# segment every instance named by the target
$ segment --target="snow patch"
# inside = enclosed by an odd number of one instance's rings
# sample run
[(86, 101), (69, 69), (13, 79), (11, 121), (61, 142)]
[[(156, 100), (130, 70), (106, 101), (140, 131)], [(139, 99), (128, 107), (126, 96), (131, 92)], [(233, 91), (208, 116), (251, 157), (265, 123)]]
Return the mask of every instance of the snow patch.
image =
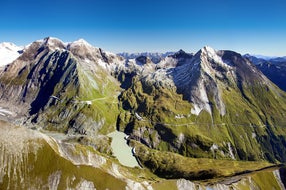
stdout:
[(78, 39), (78, 40), (71, 42), (65, 43), (66, 45), (66, 49), (72, 49), (78, 47), (84, 47), (84, 46), (88, 48), (88, 49), (91, 48), (97, 48), (95, 47), (94, 47), (86, 41), (83, 39)]
[(163, 59), (157, 64), (156, 65), (157, 68), (165, 68), (163, 69), (170, 68), (175, 68), (178, 63), (178, 60), (175, 59), (171, 57), (167, 57)]
[(7, 65), (7, 64), (11, 63), (15, 60), (21, 55), (20, 51), (23, 50), (23, 47), (19, 47), (12, 43), (4, 42), (0, 44), (0, 67), (3, 66)]
[(104, 60), (99, 59), (97, 62), (98, 65), (104, 69), (108, 69), (106, 62), (102, 61)]
[[(231, 62), (227, 61), (223, 61), (222, 59), (213, 48), (207, 46), (203, 48), (202, 47), (200, 56), (201, 62), (201, 66), (204, 72), (205, 72), (214, 79), (217, 77), (215, 76), (222, 78), (224, 74), (225, 75), (230, 75), (232, 70), (233, 70), (233, 66)], [(226, 70), (224, 71), (220, 71), (215, 68), (214, 69), (214, 65), (218, 65), (223, 68)]]
[[(54, 51), (58, 50), (59, 51), (66, 51), (67, 49), (66, 43), (65, 43), (59, 39), (54, 37), (48, 37), (44, 38), (45, 39), (34, 41), (39, 44), (40, 44), (41, 49), (42, 48), (46, 48), (47, 46), (50, 50)], [(25, 45), (24, 51), (28, 49), (29, 49), (29, 47), (34, 43), (32, 43), (30, 44), (26, 46)]]
[(174, 82), (172, 78), (168, 73), (169, 70), (163, 69), (159, 69), (154, 72), (147, 75), (146, 74), (145, 80), (153, 84), (157, 87), (158, 87), (162, 86), (170, 89), (175, 87), (175, 86)]

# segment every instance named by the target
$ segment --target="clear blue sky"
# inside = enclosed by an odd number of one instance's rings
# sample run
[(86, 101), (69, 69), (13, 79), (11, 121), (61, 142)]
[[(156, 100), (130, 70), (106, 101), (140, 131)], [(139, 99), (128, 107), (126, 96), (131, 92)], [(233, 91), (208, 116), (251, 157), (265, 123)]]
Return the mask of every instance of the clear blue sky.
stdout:
[(0, 0), (0, 42), (7, 41), (13, 42), (18, 45), (24, 45), (47, 36), (57, 37), (65, 41), (72, 41), (83, 38), (93, 45), (115, 53), (124, 51), (131, 52), (137, 52), (148, 51), (155, 52), (176, 51), (180, 49), (190, 52), (195, 52), (205, 45), (209, 45), (216, 49), (229, 49), (244, 53), (271, 55), (286, 55), (286, 0), (173, 0), (128, 0), (23, 0)]

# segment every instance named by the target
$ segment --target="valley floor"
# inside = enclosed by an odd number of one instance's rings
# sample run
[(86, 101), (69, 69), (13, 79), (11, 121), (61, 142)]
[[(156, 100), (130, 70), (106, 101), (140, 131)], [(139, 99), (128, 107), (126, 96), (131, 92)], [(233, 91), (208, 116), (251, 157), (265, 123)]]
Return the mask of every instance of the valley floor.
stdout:
[[(1, 167), (0, 174), (0, 189), (32, 189), (44, 189), (48, 188), (57, 189), (107, 189), (161, 189), (244, 189), (263, 188), (285, 189), (285, 169), (273, 166), (268, 168), (257, 171), (251, 172), (246, 171), (234, 176), (202, 181), (192, 181), (181, 179), (165, 179), (159, 178), (151, 173), (146, 169), (135, 168), (122, 166), (118, 160), (113, 157), (99, 153), (88, 146), (84, 146), (77, 143), (65, 143), (64, 141), (70, 138), (65, 135), (58, 133), (33, 130), (15, 126), (1, 120), (0, 125), (0, 152), (1, 150), (0, 163)], [(280, 175), (284, 172), (284, 176)]]

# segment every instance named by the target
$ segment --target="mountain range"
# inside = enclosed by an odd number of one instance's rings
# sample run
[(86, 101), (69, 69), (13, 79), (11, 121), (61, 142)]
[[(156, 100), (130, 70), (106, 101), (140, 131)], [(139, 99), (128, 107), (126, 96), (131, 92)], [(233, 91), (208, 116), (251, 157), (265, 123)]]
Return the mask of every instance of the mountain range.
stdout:
[[(48, 37), (34, 42), (20, 49), (10, 44), (1, 44), (7, 52), (9, 60), (1, 62), (0, 75), (0, 118), (9, 123), (4, 125), (19, 125), (32, 130), (25, 133), (25, 142), (31, 142), (34, 147), (36, 142), (33, 138), (39, 139), (39, 146), (61, 161), (50, 173), (41, 174), (40, 186), (44, 187), (46, 180), (55, 187), (69, 188), (84, 184), (91, 187), (117, 189), (111, 185), (113, 181), (132, 189), (141, 189), (160, 188), (169, 183), (174, 185), (174, 181), (162, 182), (162, 178), (170, 179), (203, 180), (215, 179), (216, 182), (198, 183), (197, 187), (205, 188), (210, 187), (219, 189), (223, 187), (240, 189), (244, 185), (263, 188), (267, 184), (283, 189), (285, 183), (285, 168), (275, 169), (252, 178), (239, 177), (239, 181), (228, 183), (217, 179), (258, 170), (286, 162), (286, 122), (285, 118), (286, 108), (286, 93), (283, 89), (283, 79), (278, 77), (284, 76), (284, 58), (266, 60), (226, 50), (216, 50), (206, 45), (194, 54), (180, 50), (174, 53), (158, 54), (147, 53), (139, 54), (114, 54), (95, 47), (83, 40), (67, 43), (55, 38)], [(8, 150), (13, 148), (6, 136), (2, 134), (0, 141), (3, 152), (2, 157), (4, 169), (0, 171), (1, 187), (19, 188), (21, 183), (18, 178), (10, 177), (12, 161), (9, 156), (18, 155), (18, 160), (25, 159), (34, 164), (40, 170), (42, 166), (36, 158), (30, 156), (30, 152), (41, 155), (46, 153), (28, 147), (21, 152)], [(124, 132), (137, 160), (144, 169), (134, 168), (129, 175), (113, 156), (108, 134), (116, 130)], [(91, 172), (91, 168), (82, 165), (97, 167), (101, 176), (107, 175), (110, 182), (104, 185), (87, 175), (83, 175), (84, 171)], [(36, 170), (22, 171), (20, 166), (16, 171), (18, 177), (30, 180)], [(68, 166), (75, 172), (74, 163), (81, 163), (81, 167), (74, 176), (78, 183), (73, 184), (71, 175), (66, 171)], [(176, 181), (176, 188), (196, 186), (192, 181)], [(98, 160), (105, 160), (108, 164), (89, 163), (90, 155)], [(20, 139), (21, 135), (18, 128), (11, 127), (12, 134)], [(57, 133), (52, 139), (46, 134)], [(268, 177), (262, 183), (260, 179), (264, 175)], [(191, 165), (201, 163), (199, 168)], [(2, 127), (5, 132), (9, 131), (6, 127)], [(28, 156), (22, 159), (21, 154)], [(28, 184), (21, 187), (28, 188)]]
[(142, 52), (144, 53), (130, 53), (124, 52), (122, 53), (118, 53), (117, 55), (124, 57), (126, 59), (135, 59), (141, 56), (149, 57), (152, 61), (154, 63), (158, 63), (164, 58), (170, 55), (173, 55), (175, 52), (158, 53)]
[(264, 75), (265, 75), (274, 83), (280, 88), (285, 91), (286, 91), (286, 85), (284, 81), (286, 80), (285, 71), (286, 73), (286, 58), (284, 57), (278, 57), (262, 58), (256, 57), (249, 55), (245, 55), (245, 57), (254, 63), (258, 69), (262, 71)]

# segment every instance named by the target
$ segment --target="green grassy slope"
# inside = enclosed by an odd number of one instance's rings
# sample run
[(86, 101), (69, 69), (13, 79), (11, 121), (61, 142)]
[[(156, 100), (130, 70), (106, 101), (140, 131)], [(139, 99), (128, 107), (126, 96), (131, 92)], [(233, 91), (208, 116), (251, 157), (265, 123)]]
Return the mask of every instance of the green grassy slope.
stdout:
[[(233, 154), (234, 158), (242, 160), (267, 160), (273, 162), (279, 161), (281, 162), (286, 161), (285, 154), (286, 156), (285, 140), (286, 134), (285, 127), (286, 99), (285, 93), (274, 86), (274, 90), (269, 88), (263, 84), (244, 85), (240, 88), (234, 85), (228, 87), (222, 86), (222, 98), (226, 108), (226, 114), (222, 116), (217, 109), (213, 97), (209, 97), (212, 113), (203, 111), (197, 116), (190, 113), (192, 104), (184, 100), (181, 95), (177, 94), (175, 89), (161, 88), (155, 88), (150, 84), (143, 80), (137, 80), (130, 88), (123, 92), (120, 98), (123, 109), (119, 117), (119, 128), (131, 134), (138, 134), (137, 132), (141, 130), (146, 131), (140, 138), (146, 142), (153, 142), (157, 134), (159, 141), (154, 148), (159, 150), (174, 151), (186, 156), (195, 157), (214, 157), (214, 153), (210, 150), (213, 144), (219, 145), (215, 155), (216, 158), (231, 158), (230, 154)], [(138, 120), (134, 113), (138, 113), (144, 120)], [(181, 141), (179, 135), (184, 137)], [(146, 127), (154, 130), (146, 130)], [(150, 147), (152, 143), (147, 143)]]

